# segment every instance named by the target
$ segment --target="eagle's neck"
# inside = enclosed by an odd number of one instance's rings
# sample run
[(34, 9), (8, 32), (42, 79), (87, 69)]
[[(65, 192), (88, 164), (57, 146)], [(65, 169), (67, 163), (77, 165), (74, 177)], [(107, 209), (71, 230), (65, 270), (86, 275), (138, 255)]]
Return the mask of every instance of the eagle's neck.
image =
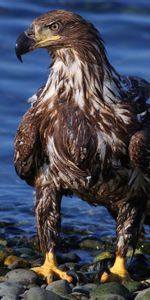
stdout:
[[(43, 101), (50, 101), (52, 106), (52, 100), (56, 97), (61, 100), (65, 101), (69, 103), (73, 102), (78, 105), (80, 109), (85, 110), (87, 106), (89, 108), (92, 114), (92, 110), (99, 110), (101, 106), (106, 105), (110, 105), (111, 102), (117, 101), (118, 88), (116, 83), (119, 77), (109, 63), (107, 59), (101, 58), (100, 53), (98, 55), (98, 47), (95, 45), (93, 45), (94, 51), (84, 52), (84, 56), (80, 54), (77, 50), (69, 49), (64, 49), (58, 50), (53, 57), (52, 65), (50, 74), (48, 80), (42, 93), (40, 97)], [(91, 54), (94, 52), (95, 54)]]

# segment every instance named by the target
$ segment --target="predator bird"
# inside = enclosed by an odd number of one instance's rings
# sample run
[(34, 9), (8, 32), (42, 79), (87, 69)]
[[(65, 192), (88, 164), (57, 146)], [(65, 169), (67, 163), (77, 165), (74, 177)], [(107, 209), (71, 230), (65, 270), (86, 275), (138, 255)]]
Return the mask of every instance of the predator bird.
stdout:
[(116, 221), (116, 231), (117, 237), (115, 262), (108, 272), (104, 272), (100, 279), (102, 283), (113, 280), (122, 281), (129, 276), (125, 260), (127, 251), (129, 247), (135, 248), (143, 223), (149, 223), (150, 171), (150, 83), (138, 77), (126, 77), (119, 74), (112, 66), (107, 58), (102, 38), (96, 28), (80, 16), (71, 12), (62, 10), (48, 11), (34, 20), (31, 26), (18, 37), (16, 44), (16, 55), (21, 60), (22, 55), (37, 48), (46, 48), (52, 60), (50, 72), (47, 82), (32, 99), (31, 106), (23, 117), (15, 138), (15, 147), (14, 162), (17, 174), (36, 189), (36, 205), (35, 209), (38, 232), (41, 248), (46, 255), (44, 265), (32, 269), (47, 278), (47, 282), (51, 283), (54, 273), (71, 283), (72, 277), (59, 269), (56, 259), (56, 250), (60, 221), (60, 207), (62, 196), (70, 193), (75, 194), (89, 203), (95, 205), (104, 205)]

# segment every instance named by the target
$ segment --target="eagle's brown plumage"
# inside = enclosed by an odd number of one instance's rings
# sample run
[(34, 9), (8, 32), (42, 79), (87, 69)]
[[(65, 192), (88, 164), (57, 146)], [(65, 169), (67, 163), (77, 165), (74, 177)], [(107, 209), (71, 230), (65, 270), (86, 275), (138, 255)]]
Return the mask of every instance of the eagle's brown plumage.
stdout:
[[(128, 275), (124, 265), (124, 259), (129, 246), (135, 247), (141, 229), (145, 219), (148, 218), (148, 204), (150, 197), (150, 146), (149, 142), (150, 112), (150, 84), (141, 78), (120, 76), (114, 69), (109, 62), (106, 55), (102, 39), (94, 26), (86, 21), (81, 17), (70, 12), (60, 11), (50, 11), (34, 20), (31, 27), (18, 38), (16, 46), (16, 52), (19, 59), (21, 59), (21, 55), (38, 47), (42, 47), (47, 49), (52, 58), (51, 71), (47, 82), (31, 100), (31, 107), (24, 116), (17, 133), (15, 141), (15, 154), (14, 161), (18, 175), (36, 188), (36, 215), (38, 232), (42, 249), (47, 253), (45, 264), (38, 271), (48, 277), (54, 272), (64, 279), (71, 280), (59, 271), (54, 260), (54, 255), (57, 241), (60, 218), (60, 204), (62, 196), (68, 192), (74, 193), (90, 203), (95, 205), (100, 204), (106, 206), (111, 214), (116, 219), (117, 232), (116, 263), (111, 269), (113, 279), (122, 278)], [(101, 281), (111, 280), (110, 276), (105, 274)], [(45, 268), (49, 263), (49, 274)]]

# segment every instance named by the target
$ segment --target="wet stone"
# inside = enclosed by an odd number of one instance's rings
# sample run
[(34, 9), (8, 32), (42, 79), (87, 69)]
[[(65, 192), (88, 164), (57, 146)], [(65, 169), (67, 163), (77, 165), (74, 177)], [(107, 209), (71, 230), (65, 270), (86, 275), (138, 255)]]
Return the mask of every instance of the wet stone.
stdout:
[(6, 247), (8, 243), (7, 240), (6, 240), (2, 238), (0, 238), (0, 246), (2, 246)]
[(109, 259), (114, 258), (114, 254), (112, 254), (112, 253), (108, 251), (106, 251), (99, 253), (94, 259), (94, 263), (101, 261), (105, 259)]
[(4, 265), (8, 266), (9, 269), (23, 268), (27, 268), (30, 267), (30, 263), (26, 260), (20, 257), (18, 257), (14, 255), (11, 255), (7, 257), (6, 258), (4, 262)]
[(4, 297), (2, 298), (3, 300), (5, 296), (5, 299), (16, 300), (18, 299), (18, 296), (24, 292), (24, 287), (19, 284), (14, 283), (10, 282), (4, 282), (0, 283), (0, 297)]
[(70, 286), (67, 281), (63, 280), (58, 280), (51, 283), (51, 284), (46, 287), (46, 291), (47, 290), (51, 291), (57, 294), (68, 294), (72, 292), (72, 290)]
[(79, 270), (80, 269), (80, 265), (76, 263), (73, 263), (69, 262), (71, 263), (67, 263), (60, 265), (59, 266), (60, 270), (67, 272), (70, 271), (68, 272), (72, 271), (75, 272)]
[(95, 238), (87, 238), (83, 239), (83, 240), (79, 242), (79, 247), (82, 249), (92, 249), (96, 250), (103, 249), (103, 243), (97, 239)]
[(7, 249), (0, 249), (0, 263), (3, 263), (8, 254), (6, 250)]
[(21, 248), (17, 249), (17, 253), (19, 253), (19, 256), (23, 258), (29, 257), (30, 258), (35, 256), (36, 252), (31, 249), (32, 248), (24, 247), (19, 247)]
[(87, 296), (88, 298), (89, 294), (89, 289), (84, 286), (78, 286), (74, 287), (72, 291), (72, 295), (74, 296), (78, 294), (80, 295)]
[(86, 275), (87, 280), (88, 281), (84, 283), (93, 283), (93, 282), (97, 284), (98, 282), (99, 284), (99, 272), (95, 271), (93, 272), (85, 272), (84, 275)]
[(130, 292), (134, 292), (138, 290), (142, 289), (142, 284), (143, 283), (132, 280), (126, 280), (128, 281), (124, 281), (123, 284)]
[[(104, 299), (109, 299), (111, 298), (107, 298), (109, 294), (110, 295), (120, 296), (126, 299), (127, 298), (129, 298), (130, 294), (127, 288), (123, 286), (123, 285), (116, 282), (111, 282), (109, 283), (102, 284), (98, 286), (97, 287), (97, 288), (91, 291), (90, 296), (91, 296), (91, 300), (99, 300), (106, 298)], [(117, 299), (120, 300), (122, 299)]]
[(38, 277), (35, 272), (31, 271), (32, 270), (22, 269), (16, 269), (12, 270), (6, 274), (5, 279), (6, 277), (6, 281), (12, 282), (16, 282), (22, 284), (27, 285), (31, 283), (36, 283), (38, 281)]
[(89, 291), (89, 292), (95, 289), (96, 289), (97, 285), (98, 284), (92, 283), (88, 283), (83, 286)]
[(149, 300), (150, 298), (150, 287), (144, 290), (139, 292), (137, 296), (136, 295), (135, 300)]
[(26, 292), (24, 298), (26, 300), (65, 300), (65, 298), (58, 295), (50, 291), (43, 289), (39, 287), (34, 287), (30, 289), (28, 289), (30, 290)]
[(125, 298), (119, 295), (115, 294), (111, 295), (113, 294), (105, 294), (107, 295), (103, 295), (101, 298), (101, 296), (95, 299), (98, 300), (125, 300), (128, 298)]

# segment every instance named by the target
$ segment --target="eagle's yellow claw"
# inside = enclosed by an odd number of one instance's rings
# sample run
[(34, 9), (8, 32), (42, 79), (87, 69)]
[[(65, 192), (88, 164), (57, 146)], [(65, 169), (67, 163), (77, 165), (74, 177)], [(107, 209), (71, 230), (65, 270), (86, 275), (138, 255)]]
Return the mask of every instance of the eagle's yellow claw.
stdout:
[(39, 267), (35, 267), (31, 269), (33, 271), (39, 275), (45, 278), (48, 284), (50, 284), (53, 280), (53, 275), (55, 274), (62, 279), (68, 281), (70, 284), (73, 280), (71, 276), (67, 275), (67, 273), (63, 271), (61, 271), (58, 267), (56, 263), (56, 261), (53, 254), (52, 253), (48, 253), (47, 252), (45, 261), (43, 265)]
[(100, 279), (101, 283), (103, 283), (113, 281), (122, 282), (129, 279), (130, 278), (125, 266), (125, 258), (121, 257), (117, 255), (113, 266), (110, 268), (110, 272), (109, 273), (105, 272), (102, 275)]

